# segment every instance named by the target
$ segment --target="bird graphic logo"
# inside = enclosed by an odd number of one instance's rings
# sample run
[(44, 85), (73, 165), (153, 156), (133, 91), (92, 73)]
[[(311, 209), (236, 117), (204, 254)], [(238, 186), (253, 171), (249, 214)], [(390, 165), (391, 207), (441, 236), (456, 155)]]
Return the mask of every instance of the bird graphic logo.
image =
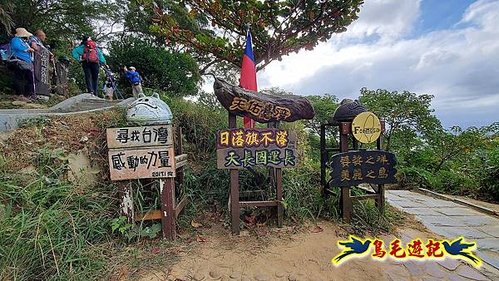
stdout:
[(337, 256), (332, 259), (331, 262), (336, 265), (338, 265), (342, 262), (348, 257), (353, 256), (357, 256), (367, 254), (369, 247), (372, 241), (368, 239), (364, 240), (364, 241), (357, 237), (350, 235), (349, 240), (345, 241), (338, 241), (338, 246), (343, 249), (341, 253)]
[(447, 241), (443, 241), (442, 243), (446, 252), (450, 255), (456, 258), (459, 257), (463, 257), (469, 260), (479, 267), (480, 267), (481, 263), (481, 260), (476, 257), (472, 252), (470, 251), (476, 248), (476, 243), (465, 243), (463, 237), (460, 237), (455, 240), (451, 242)]

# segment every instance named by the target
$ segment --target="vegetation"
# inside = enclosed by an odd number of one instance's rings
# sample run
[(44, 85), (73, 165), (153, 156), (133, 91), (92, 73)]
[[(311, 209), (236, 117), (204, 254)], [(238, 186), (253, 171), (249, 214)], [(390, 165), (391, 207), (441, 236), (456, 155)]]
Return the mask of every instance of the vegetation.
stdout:
[(169, 43), (176, 46), (182, 46), (195, 53), (199, 56), (199, 60), (204, 62), (202, 72), (215, 63), (224, 62), (239, 68), (244, 44), (247, 26), (250, 26), (253, 39), (255, 59), (258, 69), (262, 69), (271, 62), (289, 54), (304, 49), (311, 50), (320, 42), (324, 42), (334, 34), (346, 31), (346, 27), (356, 19), (363, 0), (344, 1), (224, 1), (190, 0), (188, 1), (155, 1), (153, 10), (156, 16), (154, 30), (165, 36)]
[[(189, 54), (169, 51), (164, 48), (158, 46), (151, 40), (132, 37), (126, 37), (111, 42), (109, 50), (110, 55), (108, 64), (114, 69), (121, 69), (125, 66), (133, 66), (137, 68), (144, 80), (143, 86), (167, 92), (169, 96), (175, 96), (179, 97), (197, 94), (197, 85), (200, 79), (197, 64)], [(129, 88), (129, 84), (122, 79), (123, 88)]]
[[(357, 16), (362, 1), (158, 1), (155, 7), (151, 1), (89, 1), (60, 0), (56, 1), (0, 1), (0, 27), (5, 38), (10, 28), (22, 25), (30, 30), (44, 28), (55, 47), (56, 55), (68, 55), (72, 40), (85, 33), (101, 39), (109, 54), (109, 63), (115, 71), (124, 65), (137, 67), (145, 80), (146, 92), (157, 91), (171, 108), (174, 115), (174, 122), (182, 127), (185, 149), (189, 156), (189, 165), (185, 174), (185, 193), (192, 201), (180, 223), (181, 229), (190, 229), (190, 221), (207, 209), (220, 215), (227, 214), (229, 177), (227, 171), (216, 169), (215, 132), (226, 127), (227, 113), (212, 96), (199, 90), (200, 74), (220, 62), (239, 66), (246, 23), (251, 24), (257, 62), (261, 68), (276, 59), (304, 48), (311, 49), (334, 33), (343, 31)], [(130, 223), (118, 215), (117, 191), (123, 185), (109, 181), (104, 128), (125, 125), (123, 113), (112, 111), (92, 115), (33, 119), (0, 143), (0, 280), (96, 280), (121, 270), (116, 264), (133, 270), (139, 267), (141, 260), (151, 260), (147, 253), (147, 239), (153, 239), (159, 235), (159, 224), (152, 222)], [(384, 148), (397, 154), (399, 186), (406, 188), (422, 187), (499, 202), (499, 122), (480, 128), (443, 128), (431, 109), (432, 95), (364, 89), (360, 90), (360, 101), (385, 121)], [(300, 167), (285, 170), (283, 179), (285, 212), (288, 224), (324, 218), (339, 221), (339, 191), (326, 198), (321, 195), (319, 168), (319, 145), (320, 125), (328, 122), (340, 103), (335, 95), (308, 96), (316, 111), (315, 119), (282, 125), (298, 134)], [(355, 203), (353, 221), (349, 226), (357, 233), (393, 231), (393, 222), (399, 222), (402, 215), (388, 207), (380, 214), (372, 202)], [(256, 169), (255, 174), (243, 171), (240, 178), (242, 196), (265, 199), (275, 196), (265, 181), (268, 172), (264, 169)], [(85, 153), (92, 159), (95, 181), (84, 185), (72, 181), (69, 173), (70, 155)], [(154, 184), (133, 181), (135, 201), (139, 212), (157, 209), (159, 188)], [(257, 216), (261, 223), (272, 222), (270, 213), (247, 208), (242, 216)], [(83, 81), (80, 65), (73, 63), (71, 71), (77, 82)], [(337, 144), (336, 129), (326, 131), (327, 143)], [(101, 27), (122, 24), (124, 29), (117, 33), (111, 29), (104, 31)], [(8, 92), (8, 83), (0, 78), (1, 92)], [(183, 97), (198, 94), (196, 102), (186, 101)], [(279, 89), (269, 89), (274, 94), (284, 93)]]

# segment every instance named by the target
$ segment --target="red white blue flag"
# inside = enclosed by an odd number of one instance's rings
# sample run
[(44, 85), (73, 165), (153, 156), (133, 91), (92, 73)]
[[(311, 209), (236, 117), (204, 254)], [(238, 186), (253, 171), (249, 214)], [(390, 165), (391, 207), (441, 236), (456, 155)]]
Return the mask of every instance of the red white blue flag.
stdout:
[[(246, 37), (246, 43), (245, 50), (243, 55), (241, 72), (240, 81), (240, 87), (248, 90), (257, 91), (256, 70), (256, 66), (252, 46), (252, 38), (250, 33), (248, 29)], [(254, 128), (255, 124), (255, 121), (247, 117), (243, 117), (244, 128)]]

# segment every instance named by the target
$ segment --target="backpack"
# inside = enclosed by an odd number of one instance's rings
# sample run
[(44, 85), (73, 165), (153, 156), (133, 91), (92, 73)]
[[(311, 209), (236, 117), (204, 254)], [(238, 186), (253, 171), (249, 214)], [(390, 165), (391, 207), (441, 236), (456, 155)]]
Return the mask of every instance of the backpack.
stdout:
[(91, 41), (89, 40), (84, 48), (84, 50), (82, 58), (85, 61), (95, 63), (99, 63), (99, 58), (96, 43), (93, 41)]

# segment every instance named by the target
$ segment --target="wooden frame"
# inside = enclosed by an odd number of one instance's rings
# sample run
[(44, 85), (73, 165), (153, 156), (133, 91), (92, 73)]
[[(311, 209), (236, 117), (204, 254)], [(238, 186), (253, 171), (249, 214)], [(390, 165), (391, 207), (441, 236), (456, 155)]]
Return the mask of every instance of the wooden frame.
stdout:
[(121, 204), (124, 215), (128, 217), (130, 221), (161, 220), (162, 228), (162, 235), (164, 239), (176, 240), (176, 220), (181, 212), (188, 203), (188, 198), (183, 197), (178, 201), (176, 197), (176, 185), (175, 180), (177, 180), (178, 187), (179, 186), (183, 185), (184, 173), (184, 167), (187, 163), (187, 154), (183, 154), (182, 139), (181, 141), (182, 131), (178, 126), (175, 131), (176, 135), (174, 138), (176, 171), (176, 177), (165, 178), (159, 179), (160, 196), (161, 206), (160, 210), (154, 210), (144, 213), (135, 214), (134, 207), (133, 209), (132, 191), (130, 187), (128, 187), (121, 192), (122, 203)]
[[(246, 207), (277, 207), (277, 213), (278, 227), (282, 227), (283, 221), (284, 209), (282, 203), (283, 198), (282, 181), (282, 168), (277, 168), (269, 167), (269, 170), (271, 182), (276, 189), (276, 200), (260, 201), (240, 201), (239, 178), (239, 169), (230, 169), (230, 194), (229, 201), (231, 217), (231, 227), (232, 233), (238, 235), (240, 232), (240, 209)], [(236, 119), (236, 115), (232, 114), (229, 111), (228, 117), (229, 129), (237, 128)], [(277, 123), (268, 123), (268, 128), (277, 128)]]
[[(340, 122), (337, 124), (332, 124), (330, 123), (321, 125), (320, 146), (321, 144), (321, 184), (323, 188), (322, 191), (323, 196), (327, 196), (331, 193), (330, 186), (330, 181), (326, 180), (327, 165), (331, 155), (334, 153), (348, 152), (350, 149), (349, 142), (350, 140), (352, 145), (351, 150), (357, 150), (359, 145), (358, 141), (352, 136), (351, 132), (352, 122)], [(340, 209), (344, 222), (350, 222), (353, 210), (353, 202), (368, 199), (374, 199), (377, 207), (381, 213), (383, 212), (385, 203), (385, 193), (384, 184), (370, 185), (374, 191), (369, 190), (365, 190), (367, 194), (358, 196), (351, 196), (351, 186), (344, 186), (340, 187)], [(327, 147), (326, 142), (325, 133), (327, 127), (332, 127), (337, 125), (339, 129), (339, 147)], [(376, 146), (378, 150), (381, 150), (382, 142), (381, 137), (376, 140)], [(382, 131), (384, 131), (384, 122), (381, 122), (382, 127)]]

